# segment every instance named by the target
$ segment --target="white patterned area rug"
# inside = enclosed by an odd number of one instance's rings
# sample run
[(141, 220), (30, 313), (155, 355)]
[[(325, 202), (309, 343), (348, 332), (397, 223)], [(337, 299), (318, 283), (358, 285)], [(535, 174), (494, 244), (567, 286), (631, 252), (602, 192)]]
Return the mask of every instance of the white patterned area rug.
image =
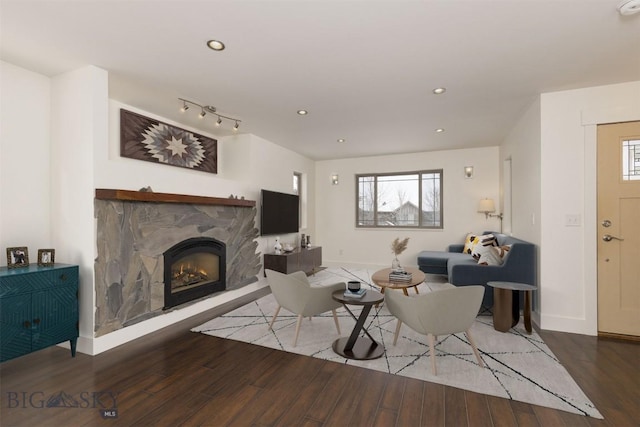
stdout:
[[(436, 349), (438, 376), (431, 375), (428, 344), (426, 336), (418, 334), (405, 325), (401, 329), (397, 345), (392, 345), (397, 320), (385, 309), (384, 304), (372, 309), (365, 325), (370, 334), (385, 347), (385, 354), (379, 359), (364, 361), (350, 360), (336, 354), (332, 349), (332, 343), (338, 336), (331, 312), (302, 321), (297, 347), (292, 347), (296, 321), (296, 315), (282, 309), (272, 331), (267, 327), (278, 305), (271, 294), (196, 327), (192, 331), (342, 363), (433, 382), (476, 392), (558, 409), (596, 418), (603, 418), (586, 396), (535, 331), (531, 335), (527, 334), (521, 322), (505, 334), (493, 329), (491, 316), (478, 316), (471, 330), (485, 365), (482, 369), (478, 364), (464, 334), (439, 337)], [(350, 280), (360, 280), (365, 288), (375, 288), (370, 279), (374, 270), (337, 268), (328, 268), (309, 278), (315, 286)], [(348, 336), (356, 322), (342, 307), (338, 312), (342, 336)], [(441, 284), (429, 275), (427, 281), (419, 286), (420, 293), (436, 290)], [(349, 306), (355, 315), (359, 314), (359, 306)], [(415, 292), (410, 288), (409, 296)]]

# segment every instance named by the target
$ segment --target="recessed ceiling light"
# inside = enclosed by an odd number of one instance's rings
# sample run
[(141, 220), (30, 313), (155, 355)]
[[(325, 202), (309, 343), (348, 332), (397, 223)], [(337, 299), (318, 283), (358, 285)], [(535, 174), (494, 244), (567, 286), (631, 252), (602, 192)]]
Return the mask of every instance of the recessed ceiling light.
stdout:
[(434, 132), (441, 133), (445, 131), (446, 130), (442, 128), (438, 128), (434, 130), (436, 131)]
[(308, 113), (308, 111), (303, 109), (299, 110), (297, 112), (298, 115), (307, 115)]
[(433, 89), (433, 93), (438, 95), (446, 92), (446, 88), (442, 87), (438, 87), (438, 88)]
[(340, 138), (336, 140), (338, 141), (336, 142), (340, 143), (344, 143), (346, 140), (342, 138)]
[(225, 49), (225, 46), (223, 42), (216, 40), (211, 40), (207, 41), (207, 46), (211, 49), (217, 51), (221, 51)]

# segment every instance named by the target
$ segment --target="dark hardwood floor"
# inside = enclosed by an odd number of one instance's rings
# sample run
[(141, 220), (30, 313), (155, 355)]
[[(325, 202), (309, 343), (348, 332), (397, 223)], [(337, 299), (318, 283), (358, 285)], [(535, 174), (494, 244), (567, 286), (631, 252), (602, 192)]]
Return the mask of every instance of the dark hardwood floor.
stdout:
[[(93, 357), (81, 354), (72, 359), (67, 349), (53, 347), (0, 364), (1, 426), (225, 426), (429, 426), (640, 426), (640, 344), (555, 332), (540, 332), (543, 338), (605, 418), (600, 420), (417, 380), (193, 333), (188, 330), (219, 314), (208, 312)], [(75, 398), (79, 407), (46, 408), (48, 398), (60, 395)], [(117, 413), (105, 414), (106, 409), (116, 409)]]

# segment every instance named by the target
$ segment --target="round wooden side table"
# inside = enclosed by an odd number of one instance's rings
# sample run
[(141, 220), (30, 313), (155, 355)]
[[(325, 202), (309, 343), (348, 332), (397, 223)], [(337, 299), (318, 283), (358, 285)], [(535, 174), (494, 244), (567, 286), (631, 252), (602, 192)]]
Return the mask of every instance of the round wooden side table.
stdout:
[(381, 288), (381, 293), (384, 294), (385, 288), (402, 289), (405, 295), (408, 296), (407, 288), (413, 287), (417, 295), (419, 292), (417, 286), (424, 282), (426, 277), (424, 272), (416, 268), (409, 267), (404, 270), (412, 274), (412, 280), (407, 282), (397, 281), (392, 281), (389, 279), (389, 275), (393, 269), (388, 268), (377, 271), (372, 275), (371, 279), (373, 283)]
[(507, 331), (518, 324), (520, 316), (520, 308), (519, 304), (520, 300), (519, 292), (524, 291), (524, 302), (523, 313), (525, 329), (530, 335), (532, 331), (531, 315), (532, 291), (537, 290), (536, 286), (522, 283), (499, 281), (491, 281), (486, 284), (494, 288), (494, 296), (493, 317), (494, 329), (503, 332)]

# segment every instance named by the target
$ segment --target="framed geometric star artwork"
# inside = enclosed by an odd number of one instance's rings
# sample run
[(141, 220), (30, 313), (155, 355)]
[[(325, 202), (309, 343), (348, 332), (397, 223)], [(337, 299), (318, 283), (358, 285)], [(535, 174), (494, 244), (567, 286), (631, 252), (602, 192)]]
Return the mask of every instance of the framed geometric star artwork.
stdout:
[(186, 168), (211, 173), (217, 173), (217, 140), (200, 135), (129, 111), (120, 109), (120, 155), (124, 157)]

